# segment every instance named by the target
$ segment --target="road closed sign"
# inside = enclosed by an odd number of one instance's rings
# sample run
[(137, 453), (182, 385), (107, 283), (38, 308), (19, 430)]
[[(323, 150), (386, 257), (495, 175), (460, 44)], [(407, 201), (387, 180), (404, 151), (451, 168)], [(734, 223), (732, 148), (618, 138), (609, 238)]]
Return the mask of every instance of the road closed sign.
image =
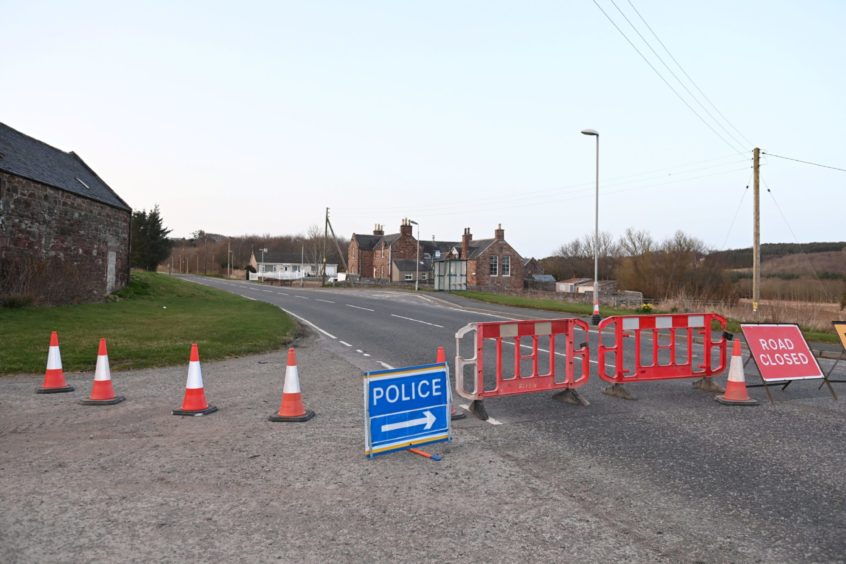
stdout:
[(371, 457), (416, 446), (450, 440), (450, 390), (447, 364), (443, 363), (415, 367), (403, 368), (364, 373), (364, 382), (366, 455)]
[(742, 324), (741, 329), (752, 356), (764, 381), (783, 381), (788, 380), (824, 378), (822, 371), (797, 325), (787, 324)]

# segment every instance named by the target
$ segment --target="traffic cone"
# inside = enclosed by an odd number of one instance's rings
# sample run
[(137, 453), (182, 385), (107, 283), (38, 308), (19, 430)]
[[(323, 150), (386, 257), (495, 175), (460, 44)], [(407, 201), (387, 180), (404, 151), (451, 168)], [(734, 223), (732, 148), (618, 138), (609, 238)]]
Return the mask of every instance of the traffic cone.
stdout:
[(119, 403), (125, 400), (125, 396), (116, 396), (114, 392), (111, 380), (110, 369), (105, 338), (101, 338), (99, 348), (92, 390), (89, 399), (79, 401), (84, 405), (111, 405)]
[(200, 364), (197, 344), (193, 343), (191, 348), (188, 373), (185, 393), (181, 409), (173, 410), (171, 414), (182, 416), (201, 416), (215, 412), (218, 408), (207, 403), (204, 393), (201, 368)]
[(69, 392), (74, 390), (74, 387), (67, 384), (64, 377), (58, 340), (57, 332), (52, 330), (50, 341), (46, 371), (42, 387), (36, 389), (36, 393), (40, 394)]
[[(457, 410), (453, 404), (450, 405), (450, 420), (460, 420), (466, 418), (466, 413), (461, 412), (457, 411)], [(437, 350), (436, 357), (436, 363), (446, 363), (445, 349), (440, 345)]]
[(741, 345), (739, 340), (734, 340), (733, 350), (726, 387), (725, 394), (715, 397), (716, 401), (726, 405), (758, 405), (757, 400), (750, 398), (747, 393), (741, 351)]
[(304, 422), (309, 420), (315, 415), (313, 411), (305, 409), (302, 399), (297, 367), (295, 350), (292, 346), (288, 351), (287, 367), (285, 373), (282, 396), (279, 410), (277, 414), (269, 417), (269, 421), (278, 422)]

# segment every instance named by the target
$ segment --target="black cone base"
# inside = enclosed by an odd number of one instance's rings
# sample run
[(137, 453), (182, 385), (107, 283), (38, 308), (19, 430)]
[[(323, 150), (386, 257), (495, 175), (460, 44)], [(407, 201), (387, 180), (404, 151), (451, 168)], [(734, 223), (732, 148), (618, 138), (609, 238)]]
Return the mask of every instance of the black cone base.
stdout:
[(61, 393), (70, 392), (76, 389), (72, 386), (68, 385), (60, 388), (40, 388), (36, 389), (36, 393), (40, 394)]
[(126, 400), (125, 396), (115, 396), (114, 398), (102, 400), (92, 400), (90, 399), (80, 400), (79, 404), (86, 405), (114, 405)]
[(201, 416), (213, 413), (219, 409), (216, 406), (210, 405), (206, 409), (202, 410), (192, 411), (188, 411), (180, 409), (173, 410), (172, 413), (173, 415), (184, 416)]
[(315, 416), (314, 412), (310, 410), (305, 410), (305, 414), (298, 416), (287, 416), (273, 415), (268, 418), (269, 421), (274, 422), (304, 422), (309, 420)]

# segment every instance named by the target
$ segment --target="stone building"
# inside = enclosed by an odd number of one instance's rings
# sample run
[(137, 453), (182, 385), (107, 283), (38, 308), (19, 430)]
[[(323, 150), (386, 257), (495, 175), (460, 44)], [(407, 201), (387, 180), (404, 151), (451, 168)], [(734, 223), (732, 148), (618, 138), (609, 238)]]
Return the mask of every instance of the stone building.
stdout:
[(131, 209), (76, 153), (62, 151), (0, 123), (0, 300), (21, 299), (53, 304), (98, 301), (128, 283)]
[(505, 239), (503, 230), (500, 224), (495, 231), (493, 239), (474, 240), (469, 228), (465, 228), (462, 236), (460, 257), (467, 261), (467, 288), (486, 289), (496, 289), (519, 290), (523, 289), (524, 273), (524, 260), (514, 248)]
[(393, 276), (394, 261), (404, 259), (415, 259), (418, 255), (418, 243), (412, 232), (413, 225), (406, 219), (402, 219), (399, 233), (384, 235), (384, 227), (378, 224), (371, 235), (365, 235), (353, 234), (348, 250), (348, 273), (361, 278), (370, 278), (384, 280), (391, 280)]

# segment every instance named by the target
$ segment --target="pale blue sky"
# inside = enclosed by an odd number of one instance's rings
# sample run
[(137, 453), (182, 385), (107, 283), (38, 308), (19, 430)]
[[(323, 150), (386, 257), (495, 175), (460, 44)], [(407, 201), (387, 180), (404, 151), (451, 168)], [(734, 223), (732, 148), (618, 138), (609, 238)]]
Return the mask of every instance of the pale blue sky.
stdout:
[[(134, 209), (159, 206), (174, 236), (201, 230), (232, 235), (247, 233), (295, 234), (321, 222), (328, 205), (337, 234), (368, 233), (377, 222), (393, 233), (406, 215), (421, 223), (421, 237), (458, 240), (465, 226), (484, 239), (501, 223), (508, 239), (525, 256), (545, 257), (561, 244), (593, 231), (594, 142), (578, 132), (587, 127), (600, 131), (600, 227), (617, 236), (630, 226), (649, 231), (660, 240), (680, 228), (714, 248), (750, 246), (751, 214), (751, 148), (756, 145), (773, 153), (846, 168), (843, 136), (846, 131), (846, 3), (838, 1), (631, 1), (714, 104), (748, 140), (724, 142), (685, 107), (619, 34), (591, 0), (515, 2), (302, 1), (298, 2), (52, 2), (0, 0), (0, 121), (59, 148), (78, 152)], [(761, 175), (773, 194), (762, 193), (763, 242), (845, 240), (846, 174), (768, 158)], [(670, 82), (674, 80), (625, 23), (610, 0), (597, 0)], [(626, 0), (614, 0), (663, 53)], [(676, 89), (706, 118), (697, 104), (675, 83)]]

